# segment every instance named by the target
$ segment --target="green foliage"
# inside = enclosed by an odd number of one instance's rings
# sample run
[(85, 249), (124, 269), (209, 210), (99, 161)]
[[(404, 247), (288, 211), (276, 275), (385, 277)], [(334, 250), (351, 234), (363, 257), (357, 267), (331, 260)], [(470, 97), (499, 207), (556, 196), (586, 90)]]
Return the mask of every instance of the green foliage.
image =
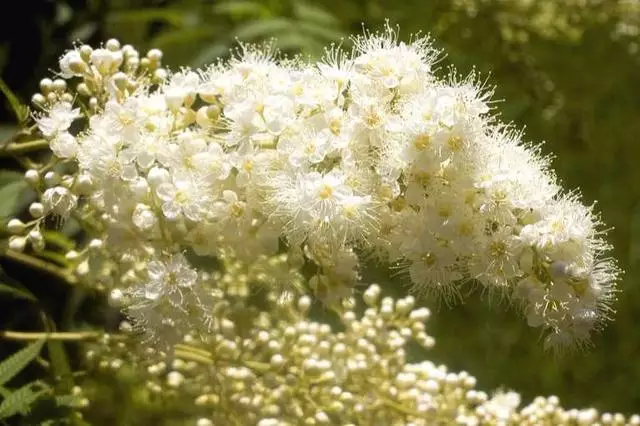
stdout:
[[(69, 392), (73, 385), (72, 371), (66, 351), (62, 342), (51, 339), (47, 341), (47, 348), (51, 365), (51, 369), (55, 377), (60, 381), (59, 391)], [(55, 331), (54, 325), (51, 321), (47, 321), (49, 324), (49, 331)]]
[(15, 298), (25, 299), (33, 302), (37, 301), (34, 295), (26, 289), (13, 286), (0, 282), (0, 295), (7, 294)]
[[(277, 47), (287, 53), (301, 53), (305, 55), (320, 56), (328, 43), (335, 42), (346, 36), (339, 19), (321, 5), (308, 2), (290, 0), (281, 2), (259, 1), (226, 1), (213, 4), (183, 0), (172, 2), (168, 8), (132, 8), (124, 2), (115, 2), (113, 11), (107, 15), (107, 27), (110, 33), (141, 48), (157, 47), (164, 52), (167, 63), (177, 66), (187, 64), (198, 67), (210, 63), (222, 56), (228, 55), (230, 49), (237, 46), (237, 41), (248, 42), (261, 42), (274, 39)], [(152, 27), (156, 30), (148, 37)]]
[(17, 97), (10, 89), (1, 78), (0, 81), (0, 92), (2, 92), (6, 98), (17, 119), (18, 123), (22, 124), (25, 123), (29, 116), (29, 107), (21, 103)]
[(2, 386), (14, 377), (33, 360), (38, 356), (45, 342), (44, 340), (39, 340), (30, 344), (1, 362), (0, 365), (0, 386)]
[(32, 406), (36, 401), (47, 393), (51, 391), (51, 388), (39, 380), (37, 380), (23, 386), (7, 395), (0, 404), (0, 419), (5, 419), (17, 414), (26, 415), (28, 414)]
[(12, 216), (24, 206), (23, 195), (28, 188), (27, 182), (23, 178), (23, 174), (17, 172), (2, 170), (0, 173), (0, 200), (3, 200), (0, 204), (0, 219), (5, 219)]

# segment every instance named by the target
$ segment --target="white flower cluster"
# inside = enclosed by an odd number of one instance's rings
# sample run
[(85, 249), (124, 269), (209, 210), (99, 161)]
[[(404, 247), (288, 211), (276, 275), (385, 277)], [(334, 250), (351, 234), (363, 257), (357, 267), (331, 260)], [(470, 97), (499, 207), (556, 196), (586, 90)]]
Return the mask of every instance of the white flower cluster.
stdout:
[[(491, 117), (487, 94), (473, 79), (437, 78), (432, 69), (437, 53), (426, 38), (400, 43), (391, 30), (355, 38), (353, 52), (330, 49), (322, 62), (310, 64), (297, 60), (277, 61), (269, 48), (243, 47), (235, 58), (199, 71), (186, 69), (171, 75), (156, 66), (162, 54), (154, 50), (141, 60), (133, 49), (111, 40), (103, 50), (82, 46), (61, 57), (62, 78), (81, 78), (77, 93), (86, 98), (86, 116), (66, 97), (36, 98), (47, 112), (36, 121), (57, 157), (77, 164), (79, 170), (72, 185), (53, 186), (45, 194), (45, 211), (64, 216), (77, 207), (79, 196), (98, 215), (108, 234), (106, 245), (115, 253), (145, 252), (148, 270), (139, 270), (125, 292), (134, 310), (171, 319), (171, 312), (154, 310), (161, 301), (195, 316), (192, 305), (206, 317), (202, 274), (179, 253), (191, 251), (208, 258), (230, 257), (249, 263), (258, 257), (286, 253), (291, 267), (311, 273), (310, 286), (330, 303), (351, 295), (364, 258), (384, 262), (406, 274), (416, 292), (457, 297), (461, 286), (471, 282), (509, 296), (521, 306), (530, 325), (544, 329), (549, 345), (580, 343), (608, 317), (617, 275), (616, 265), (602, 257), (608, 246), (602, 241), (594, 214), (573, 195), (563, 195), (540, 152), (520, 143), (520, 135)], [(84, 128), (71, 130), (82, 115)], [(140, 74), (141, 67), (154, 72)]]

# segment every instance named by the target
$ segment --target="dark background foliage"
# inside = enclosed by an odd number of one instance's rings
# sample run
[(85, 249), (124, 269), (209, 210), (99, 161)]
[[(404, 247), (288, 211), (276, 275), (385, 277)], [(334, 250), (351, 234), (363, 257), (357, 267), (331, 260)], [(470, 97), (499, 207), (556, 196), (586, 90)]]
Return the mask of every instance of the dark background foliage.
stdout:
[[(387, 18), (400, 28), (404, 39), (417, 32), (430, 33), (446, 55), (440, 63), (442, 73), (452, 64), (464, 75), (475, 69), (496, 91), (495, 113), (525, 131), (527, 141), (546, 141), (542, 151), (555, 154), (554, 167), (565, 188), (580, 190), (588, 204), (598, 199), (596, 209), (610, 228), (609, 238), (615, 247), (614, 254), (625, 271), (615, 322), (594, 338), (594, 349), (558, 358), (543, 350), (538, 334), (507, 306), (488, 306), (479, 294), (461, 306), (437, 308), (428, 328), (436, 338), (436, 347), (427, 354), (413, 354), (447, 364), (452, 370), (467, 370), (478, 378), (481, 388), (489, 390), (502, 386), (520, 391), (526, 401), (538, 394), (557, 394), (566, 406), (592, 406), (605, 411), (640, 412), (640, 333), (637, 329), (640, 305), (639, 267), (640, 253), (640, 146), (640, 63), (634, 49), (635, 37), (614, 37), (623, 21), (638, 22), (638, 10), (619, 9), (623, 1), (594, 2), (583, 8), (570, 0), (540, 0), (531, 7), (523, 8), (524, 1), (481, 0), (308, 0), (211, 1), (203, 0), (24, 0), (5, 5), (0, 22), (0, 69), (3, 80), (25, 101), (37, 90), (38, 81), (56, 67), (56, 58), (76, 40), (96, 44), (113, 36), (142, 50), (156, 46), (164, 51), (166, 64), (174, 68), (183, 65), (199, 66), (227, 53), (237, 40), (258, 41), (276, 37), (283, 52), (319, 56), (326, 45), (352, 33), (362, 33), (362, 22), (370, 29), (380, 28)], [(82, 311), (77, 294), (46, 276), (39, 276), (3, 260), (6, 274), (36, 293), (45, 311), (67, 330), (90, 321), (104, 321), (106, 316)], [(1, 329), (27, 327), (35, 321), (22, 302), (0, 300)], [(0, 135), (11, 129), (13, 117), (8, 106), (2, 105)], [(402, 284), (388, 279), (386, 287), (403, 292)], [(0, 357), (15, 350), (0, 341)], [(101, 394), (104, 401), (117, 404), (112, 391)], [(70, 303), (79, 305), (70, 317), (65, 307)], [(541, 15), (548, 3), (555, 4), (551, 12)], [(11, 168), (16, 165), (6, 161), (1, 166)]]

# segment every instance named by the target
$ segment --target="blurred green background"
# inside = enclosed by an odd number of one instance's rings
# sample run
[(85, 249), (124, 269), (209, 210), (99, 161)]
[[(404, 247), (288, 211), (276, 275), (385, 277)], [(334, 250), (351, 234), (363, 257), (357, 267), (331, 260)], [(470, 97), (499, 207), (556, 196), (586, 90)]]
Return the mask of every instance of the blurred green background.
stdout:
[[(349, 44), (348, 34), (361, 33), (363, 24), (369, 29), (381, 28), (387, 17), (393, 26), (398, 25), (404, 40), (415, 32), (430, 33), (446, 55), (439, 65), (442, 73), (452, 64), (464, 75), (476, 69), (496, 91), (494, 107), (503, 120), (526, 128), (525, 139), (536, 142), (545, 141), (543, 152), (554, 154), (553, 166), (566, 189), (580, 189), (587, 204), (597, 200), (597, 209), (610, 230), (609, 239), (615, 246), (614, 254), (625, 271), (615, 321), (594, 339), (594, 349), (558, 358), (544, 351), (538, 334), (507, 306), (487, 306), (478, 295), (457, 307), (439, 307), (428, 326), (437, 344), (426, 356), (455, 370), (467, 370), (478, 378), (480, 389), (489, 390), (503, 386), (521, 392), (526, 402), (536, 395), (558, 395), (567, 407), (593, 406), (603, 411), (640, 412), (640, 254), (640, 57), (638, 50), (640, 15), (640, 2), (631, 0), (291, 0), (233, 1), (181, 0), (36, 0), (11, 2), (12, 11), (3, 13), (0, 19), (0, 70), (4, 81), (25, 101), (37, 90), (38, 79), (47, 76), (64, 50), (77, 40), (96, 44), (113, 36), (142, 50), (156, 46), (164, 51), (164, 62), (174, 69), (181, 65), (200, 66), (226, 54), (237, 40), (256, 41), (276, 37), (283, 52), (319, 56), (323, 47), (331, 42)], [(54, 307), (69, 295), (41, 282), (38, 296)], [(12, 126), (10, 109), (3, 105), (0, 114), (0, 136)], [(7, 309), (20, 309), (14, 303)]]

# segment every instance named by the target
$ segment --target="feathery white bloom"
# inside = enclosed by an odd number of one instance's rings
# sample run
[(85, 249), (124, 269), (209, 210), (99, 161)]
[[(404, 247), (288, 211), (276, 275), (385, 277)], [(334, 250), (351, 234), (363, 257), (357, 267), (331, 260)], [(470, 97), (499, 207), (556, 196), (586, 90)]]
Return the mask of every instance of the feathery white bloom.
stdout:
[(177, 220), (181, 215), (193, 221), (201, 220), (205, 216), (206, 206), (210, 198), (206, 190), (206, 186), (194, 179), (184, 175), (174, 177), (172, 182), (161, 183), (156, 189), (156, 193), (162, 204), (162, 211), (165, 217), (170, 220)]
[[(152, 338), (161, 338), (166, 342), (177, 342), (181, 338), (180, 333), (181, 328), (190, 323), (196, 322), (206, 329), (210, 322), (211, 296), (209, 290), (203, 287), (199, 274), (188, 262), (184, 255), (179, 253), (168, 256), (161, 256), (148, 261), (146, 271), (146, 279), (139, 284), (126, 290), (126, 295), (132, 300), (126, 311), (129, 316), (138, 321), (138, 325), (144, 325), (146, 334)], [(191, 314), (197, 313), (195, 317)]]
[(45, 137), (50, 138), (67, 131), (74, 120), (80, 117), (80, 109), (78, 108), (73, 109), (73, 106), (67, 102), (56, 102), (50, 109), (47, 114), (36, 119), (36, 122), (40, 130)]
[[(543, 328), (551, 346), (583, 341), (610, 316), (618, 270), (604, 255), (610, 249), (602, 240), (599, 220), (575, 195), (563, 195), (540, 150), (521, 143), (522, 136), (490, 115), (489, 94), (473, 76), (460, 80), (454, 76), (439, 80), (431, 71), (438, 54), (424, 36), (407, 43), (399, 42), (395, 31), (389, 29), (355, 38), (355, 50), (329, 49), (320, 64), (307, 64), (298, 59), (278, 62), (269, 47), (241, 46), (236, 57), (199, 72), (183, 69), (155, 87), (143, 76), (128, 90), (110, 90), (108, 86), (127, 58), (120, 52), (97, 48), (91, 55), (90, 70), (103, 76), (105, 100), (90, 116), (85, 131), (70, 133), (71, 124), (80, 113), (68, 103), (57, 102), (36, 122), (59, 158), (76, 159), (81, 174), (92, 181), (91, 206), (97, 209), (109, 229), (118, 225), (151, 251), (167, 253), (191, 249), (203, 256), (250, 260), (280, 252), (298, 253), (297, 268), (308, 262), (316, 266), (313, 287), (327, 301), (348, 297), (357, 283), (361, 254), (399, 267), (418, 293), (458, 296), (461, 284), (474, 283), (517, 301), (530, 325)], [(64, 75), (76, 75), (81, 66), (75, 53), (68, 53), (61, 62)], [(134, 309), (138, 316), (161, 315), (148, 304)], [(145, 285), (152, 289), (165, 288), (152, 278)], [(249, 291), (245, 283), (232, 291), (241, 295)], [(114, 237), (109, 243), (114, 251), (119, 245)]]
[(54, 154), (59, 157), (65, 159), (70, 158), (74, 158), (78, 151), (78, 144), (75, 137), (68, 132), (64, 131), (65, 132), (60, 132), (52, 139), (50, 143), (50, 147)]
[(75, 76), (81, 76), (83, 72), (80, 72), (81, 64), (84, 64), (84, 62), (78, 51), (74, 49), (69, 51), (62, 56), (59, 61), (59, 64), (61, 72), (61, 77), (67, 79), (71, 78)]

